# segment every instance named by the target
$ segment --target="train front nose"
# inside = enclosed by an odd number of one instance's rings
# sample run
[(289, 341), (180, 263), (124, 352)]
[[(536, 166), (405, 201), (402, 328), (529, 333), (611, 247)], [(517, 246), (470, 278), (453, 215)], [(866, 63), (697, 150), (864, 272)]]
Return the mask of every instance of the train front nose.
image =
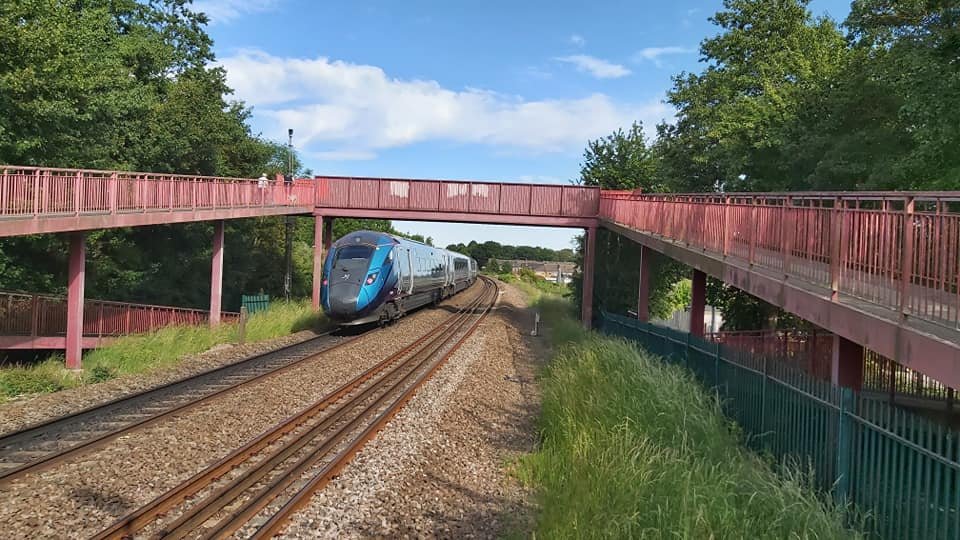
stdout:
[(358, 303), (358, 298), (361, 292), (361, 286), (355, 283), (341, 282), (342, 283), (332, 284), (329, 289), (329, 310), (328, 315), (336, 319), (347, 320), (356, 315)]

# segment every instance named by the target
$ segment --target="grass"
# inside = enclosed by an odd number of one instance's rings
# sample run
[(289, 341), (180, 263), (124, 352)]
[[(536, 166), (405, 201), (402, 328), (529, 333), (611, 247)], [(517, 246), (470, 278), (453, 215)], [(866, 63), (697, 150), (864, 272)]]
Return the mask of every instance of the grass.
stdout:
[(555, 538), (849, 538), (858, 534), (843, 527), (843, 511), (820, 499), (799, 474), (776, 474), (766, 463), (740, 445), (736, 427), (724, 417), (716, 401), (682, 368), (665, 364), (627, 342), (584, 331), (574, 319), (568, 302), (545, 296), (537, 302), (557, 352), (542, 374), (543, 404), (541, 423), (542, 447), (518, 465), (520, 479), (538, 489), (540, 510), (536, 527), (536, 537)]
[[(238, 342), (238, 324), (224, 324), (214, 329), (204, 326), (174, 326), (163, 328), (153, 333), (120, 337), (106, 347), (86, 352), (83, 358), (84, 372), (77, 374), (64, 370), (63, 356), (57, 355), (39, 363), (26, 366), (13, 366), (0, 369), (0, 399), (8, 399), (24, 394), (47, 393), (81, 385), (99, 382), (119, 376), (142, 373), (175, 365), (187, 356), (205, 351), (219, 344)], [(274, 302), (268, 310), (252, 315), (246, 324), (246, 342), (261, 341), (320, 326), (323, 316), (313, 312), (309, 301)]]
[(548, 281), (542, 277), (537, 275), (529, 269), (521, 269), (519, 275), (515, 275), (511, 273), (497, 274), (494, 277), (504, 282), (513, 284), (519, 288), (531, 299), (535, 301), (544, 295), (561, 296), (565, 296), (569, 294), (569, 289), (566, 285)]

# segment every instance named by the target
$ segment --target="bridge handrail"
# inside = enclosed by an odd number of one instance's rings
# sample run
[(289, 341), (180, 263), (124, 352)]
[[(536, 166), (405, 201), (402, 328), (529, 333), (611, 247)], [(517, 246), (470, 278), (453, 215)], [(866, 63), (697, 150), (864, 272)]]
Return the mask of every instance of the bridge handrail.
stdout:
[(316, 206), (333, 208), (406, 211), (533, 216), (554, 216), (596, 218), (599, 212), (601, 190), (596, 187), (560, 184), (542, 184), (457, 180), (437, 180), (344, 176), (317, 176)]
[[(96, 337), (124, 335), (151, 331), (167, 325), (184, 323), (198, 324), (209, 320), (209, 312), (202, 309), (90, 299), (85, 300), (83, 335)], [(0, 290), (0, 335), (45, 336), (65, 335), (66, 330), (66, 298), (58, 295)], [(221, 320), (230, 321), (240, 318), (238, 312), (221, 312)]]
[(827, 287), (836, 302), (841, 293), (895, 310), (899, 317), (911, 316), (953, 329), (960, 329), (960, 203), (960, 192), (801, 192), (781, 193), (643, 194), (602, 192), (600, 208), (601, 218), (700, 250), (713, 253), (725, 260), (740, 260), (748, 266), (766, 268), (792, 278)]

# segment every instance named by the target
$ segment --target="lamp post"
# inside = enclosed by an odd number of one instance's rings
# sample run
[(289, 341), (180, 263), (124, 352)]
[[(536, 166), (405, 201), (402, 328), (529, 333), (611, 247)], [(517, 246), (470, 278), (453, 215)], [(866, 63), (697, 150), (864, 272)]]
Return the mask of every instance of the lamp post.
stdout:
[[(291, 295), (292, 271), (292, 234), (293, 218), (290, 216), (286, 216), (285, 221), (285, 273), (283, 286), (285, 299), (289, 302)], [(293, 144), (292, 146), (293, 128), (288, 129), (287, 164), (287, 173), (285, 181), (288, 187), (292, 185), (293, 179)]]

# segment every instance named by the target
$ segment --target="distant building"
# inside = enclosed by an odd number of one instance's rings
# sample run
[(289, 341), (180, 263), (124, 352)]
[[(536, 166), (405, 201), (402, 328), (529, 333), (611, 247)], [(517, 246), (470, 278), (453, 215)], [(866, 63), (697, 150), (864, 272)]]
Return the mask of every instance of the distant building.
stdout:
[(570, 283), (572, 275), (575, 269), (575, 264), (571, 262), (539, 261), (521, 260), (506, 260), (494, 259), (500, 266), (509, 265), (513, 274), (519, 274), (520, 270), (525, 268), (531, 270), (538, 276), (542, 277), (548, 281), (567, 284)]

